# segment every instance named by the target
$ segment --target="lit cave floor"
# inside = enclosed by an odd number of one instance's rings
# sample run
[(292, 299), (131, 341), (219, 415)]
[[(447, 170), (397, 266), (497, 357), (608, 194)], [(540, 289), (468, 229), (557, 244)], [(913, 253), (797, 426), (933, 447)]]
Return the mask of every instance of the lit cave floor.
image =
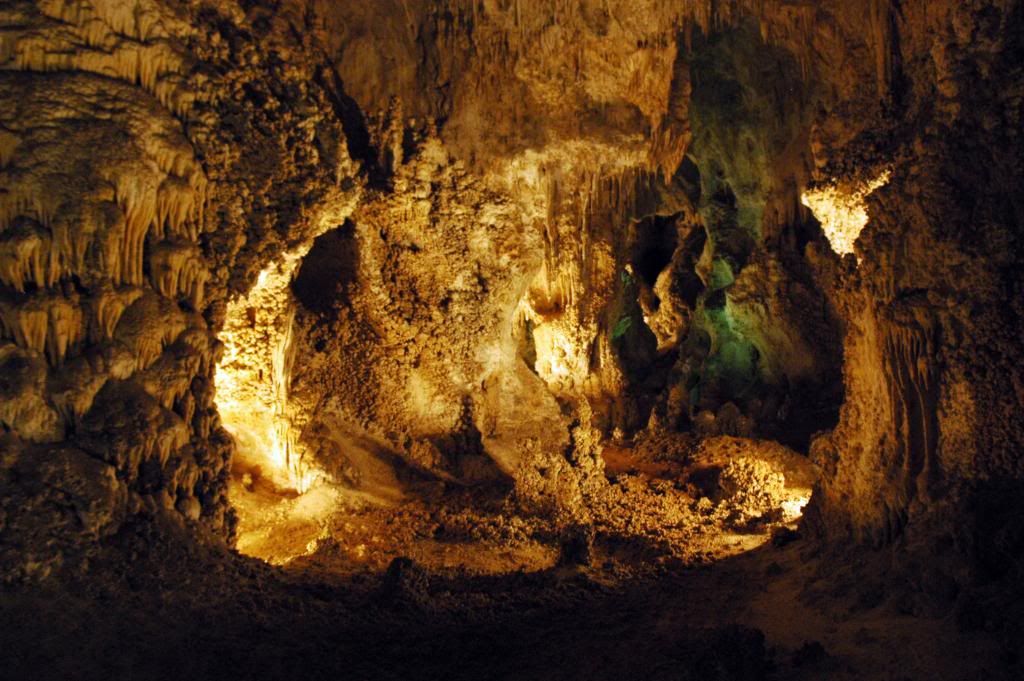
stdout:
[[(784, 510), (752, 519), (751, 514), (767, 505), (799, 501), (800, 485), (781, 485), (769, 472), (788, 465), (769, 450), (752, 455), (750, 442), (725, 439), (696, 453), (683, 468), (648, 455), (644, 447), (618, 447), (603, 453), (608, 481), (589, 492), (593, 534), (512, 512), (502, 493), (480, 490), (414, 495), (394, 504), (322, 490), (286, 500), (255, 484), (248, 484), (250, 523), (249, 550), (284, 542), (276, 564), (197, 543), (180, 530), (141, 525), (109, 540), (92, 559), (89, 573), (36, 592), (6, 592), (0, 606), (0, 679), (587, 679), (838, 679), (905, 680), (1021, 678), (1012, 651), (989, 636), (959, 630), (951, 617), (910, 617), (924, 607), (912, 594), (892, 590), (881, 567), (885, 556), (823, 555), (814, 543), (782, 528), (795, 526)], [(738, 471), (714, 471), (724, 451), (735, 459), (738, 448), (770, 467), (741, 467), (760, 487), (727, 492)], [(340, 502), (345, 508), (323, 519), (322, 510)], [(260, 535), (259, 521), (277, 528)]]
[(281, 491), (266, 480), (249, 475), (232, 479), (230, 496), (239, 516), (237, 547), (240, 552), (279, 565), (305, 566), (336, 574), (384, 570), (395, 558), (408, 558), (424, 569), (479, 576), (538, 571), (573, 562), (610, 567), (689, 565), (711, 562), (756, 548), (787, 528), (794, 528), (810, 496), (814, 481), (813, 469), (803, 457), (774, 442), (725, 437), (703, 440), (670, 434), (645, 436), (633, 444), (605, 444), (600, 450), (601, 465), (578, 463), (579, 476), (559, 504), (550, 504), (550, 486), (524, 502), (506, 487), (467, 488), (433, 482), (406, 483), (401, 490), (369, 486), (357, 489), (321, 484), (301, 495)]

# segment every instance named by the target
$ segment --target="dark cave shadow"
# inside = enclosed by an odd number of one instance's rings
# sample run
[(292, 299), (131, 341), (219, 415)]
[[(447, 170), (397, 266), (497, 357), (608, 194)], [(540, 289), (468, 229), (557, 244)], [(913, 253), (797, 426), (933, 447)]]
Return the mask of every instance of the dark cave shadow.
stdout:
[[(510, 679), (773, 679), (791, 657), (778, 658), (762, 632), (750, 626), (749, 607), (763, 590), (798, 564), (829, 571), (835, 563), (809, 538), (781, 547), (768, 545), (712, 563), (628, 571), (611, 587), (591, 567), (565, 566), (535, 572), (485, 576), (415, 574), (388, 586), (385, 571), (338, 579), (289, 568), (273, 568), (255, 559), (186, 547), (150, 538), (151, 545), (129, 562), (119, 549), (100, 560), (85, 582), (19, 591), (3, 586), (0, 615), (10, 626), (0, 628), (0, 678), (137, 679)], [(853, 589), (858, 574), (851, 564), (836, 583)], [(795, 679), (828, 678), (813, 662)], [(141, 548), (136, 540), (124, 538), (126, 552)], [(808, 591), (800, 599), (825, 597)], [(116, 555), (121, 562), (104, 567)]]
[(337, 306), (346, 307), (351, 304), (349, 290), (358, 278), (359, 252), (358, 242), (355, 236), (355, 225), (347, 219), (344, 224), (317, 237), (301, 264), (292, 284), (292, 290), (300, 304), (307, 310), (323, 315), (331, 315)]

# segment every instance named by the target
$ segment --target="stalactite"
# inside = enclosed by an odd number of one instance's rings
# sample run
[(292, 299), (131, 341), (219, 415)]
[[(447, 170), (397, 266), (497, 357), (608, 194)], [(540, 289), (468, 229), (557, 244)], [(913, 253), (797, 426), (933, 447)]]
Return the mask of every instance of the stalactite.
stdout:
[(908, 323), (895, 323), (888, 326), (884, 342), (886, 376), (895, 417), (897, 458), (894, 464), (900, 467), (901, 488), (898, 503), (904, 508), (916, 497), (928, 499), (939, 473), (937, 457), (938, 447), (938, 406), (939, 396), (933, 327), (924, 318)]
[(186, 297), (193, 309), (201, 309), (205, 285), (209, 277), (207, 266), (196, 244), (174, 241), (164, 241), (152, 247), (150, 254), (150, 276), (153, 287), (165, 297), (176, 299), (180, 297)]
[(0, 169), (4, 168), (10, 163), (21, 140), (18, 136), (10, 132), (4, 130), (0, 130)]
[(50, 22), (41, 30), (16, 32), (0, 36), (0, 63), (13, 59), (16, 69), (32, 71), (86, 71), (140, 85), (179, 117), (188, 113), (194, 96), (186, 93), (182, 76), (187, 72), (190, 59), (170, 37), (187, 35), (192, 29), (186, 23), (170, 17), (156, 3), (62, 3), (50, 1), (37, 5)]
[[(75, 271), (83, 271), (82, 267), (75, 268), (75, 264), (82, 265), (75, 262), (75, 248), (73, 244), (74, 235), (80, 231), (74, 226), (69, 224), (66, 218), (62, 216), (59, 220), (55, 221), (50, 228), (49, 245), (46, 270), (44, 275), (46, 287), (51, 288), (56, 286), (61, 280)], [(86, 241), (88, 237), (86, 237), (81, 241)]]
[(59, 297), (51, 300), (49, 307), (49, 320), (46, 344), (46, 353), (51, 366), (58, 366), (62, 363), (70, 348), (81, 343), (85, 336), (84, 316), (78, 300), (70, 300)]
[(118, 284), (140, 285), (143, 280), (143, 248), (147, 233), (155, 217), (155, 202), (134, 201), (130, 198), (126, 198), (122, 204), (124, 212), (124, 223), (123, 240), (120, 246), (120, 269), (122, 277)]
[(876, 64), (877, 91), (880, 98), (886, 98), (890, 90), (890, 85), (892, 78), (892, 37), (891, 33), (892, 11), (891, 0), (871, 0), (870, 7), (870, 24), (872, 31), (869, 43), (874, 53)]
[[(163, 238), (168, 235), (189, 239), (194, 242), (198, 240), (201, 221), (201, 208), (205, 200), (205, 179), (200, 172), (192, 172), (188, 181), (177, 175), (168, 175), (160, 185), (157, 194), (157, 214), (154, 233), (157, 238)], [(190, 165), (193, 159), (189, 158), (184, 161)]]
[(67, 299), (60, 295), (41, 291), (19, 302), (0, 301), (0, 320), (2, 320), (3, 336), (12, 340), (20, 347), (45, 356), (51, 366), (60, 366), (71, 347), (80, 344), (85, 335), (84, 319), (78, 301)]
[(40, 287), (48, 285), (47, 269), (44, 264), (50, 252), (49, 235), (42, 229), (24, 220), (19, 224), (13, 225), (11, 229), (0, 236), (0, 282), (11, 287), (20, 293), (25, 293), (27, 283)]
[(45, 352), (49, 319), (48, 311), (38, 298), (34, 298), (21, 304), (0, 302), (0, 320), (3, 324), (4, 336), (13, 340), (19, 347), (30, 350), (41, 355)]
[(124, 344), (136, 359), (136, 370), (141, 371), (153, 364), (160, 356), (166, 347), (175, 341), (181, 333), (188, 328), (189, 323), (184, 312), (175, 304), (151, 291), (147, 291), (134, 302), (123, 312), (114, 332), (114, 338)]
[[(157, 239), (166, 236), (180, 237), (194, 241), (198, 239), (201, 206), (205, 200), (205, 180), (200, 173), (192, 171), (192, 159), (172, 149), (158, 152), (156, 156), (157, 164), (165, 171), (176, 175), (169, 175), (158, 185), (137, 176), (122, 176), (117, 182), (116, 199), (124, 215), (123, 236), (120, 242), (108, 242), (108, 256), (119, 262), (117, 283), (140, 284), (142, 279), (143, 265), (143, 247), (148, 234), (152, 233)], [(194, 285), (199, 272), (189, 267), (190, 282)], [(179, 265), (173, 265), (173, 282), (177, 288)], [(187, 175), (191, 180), (181, 179), (180, 175)], [(202, 292), (193, 285), (196, 295)]]
[[(44, 388), (46, 380), (46, 364), (41, 358), (10, 343), (0, 342), (0, 364), (4, 369), (3, 378), (7, 388), (0, 400), (0, 427), (30, 442), (55, 442), (63, 438), (63, 424), (59, 416), (49, 404)], [(3, 316), (0, 316), (0, 327), (4, 326)]]
[(46, 227), (50, 227), (53, 223), (56, 207), (37, 195), (35, 188), (18, 185), (8, 188), (6, 193), (0, 195), (0, 232), (8, 229), (19, 215), (33, 218)]
[(130, 287), (115, 289), (108, 284), (93, 297), (90, 304), (91, 310), (91, 321), (89, 327), (89, 343), (99, 343), (112, 338), (123, 313), (131, 305), (143, 294), (142, 288)]
[(179, 349), (180, 345), (176, 345), (151, 366), (137, 376), (138, 384), (165, 409), (169, 411), (189, 392), (193, 378), (198, 374), (201, 362), (201, 356), (193, 352), (185, 352)]

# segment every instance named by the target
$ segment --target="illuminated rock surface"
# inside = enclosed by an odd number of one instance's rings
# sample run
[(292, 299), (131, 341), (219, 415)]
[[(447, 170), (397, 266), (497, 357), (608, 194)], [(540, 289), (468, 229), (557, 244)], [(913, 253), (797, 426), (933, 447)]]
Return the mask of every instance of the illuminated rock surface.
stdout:
[[(15, 0), (0, 7), (0, 573), (3, 604), (2, 667), (16, 678), (718, 678), (1020, 678), (1024, 473), (1021, 264), (1024, 11), (1016, 0), (929, 1), (477, 0), (320, 1)], [(28, 621), (50, 615), (47, 635)]]

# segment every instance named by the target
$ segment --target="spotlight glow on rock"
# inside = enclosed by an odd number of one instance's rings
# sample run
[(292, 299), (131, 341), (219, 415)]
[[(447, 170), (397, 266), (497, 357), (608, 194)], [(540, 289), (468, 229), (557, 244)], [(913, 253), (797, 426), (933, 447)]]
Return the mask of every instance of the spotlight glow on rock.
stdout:
[(819, 222), (834, 251), (839, 255), (854, 254), (854, 243), (868, 222), (866, 199), (869, 195), (889, 182), (892, 171), (886, 170), (872, 181), (860, 183), (834, 183), (805, 191), (802, 196), (802, 203), (811, 210)]
[(277, 486), (305, 493), (319, 477), (317, 471), (306, 463), (298, 446), (288, 415), (288, 384), (291, 371), (291, 346), (294, 311), (288, 284), (301, 257), (286, 257), (283, 262), (269, 267), (260, 274), (256, 284), (247, 296), (233, 301), (228, 306), (225, 327), (220, 337), (224, 344), (224, 354), (216, 373), (218, 407), (225, 427), (235, 437), (240, 460), (246, 465), (259, 468), (260, 475), (270, 478)]

